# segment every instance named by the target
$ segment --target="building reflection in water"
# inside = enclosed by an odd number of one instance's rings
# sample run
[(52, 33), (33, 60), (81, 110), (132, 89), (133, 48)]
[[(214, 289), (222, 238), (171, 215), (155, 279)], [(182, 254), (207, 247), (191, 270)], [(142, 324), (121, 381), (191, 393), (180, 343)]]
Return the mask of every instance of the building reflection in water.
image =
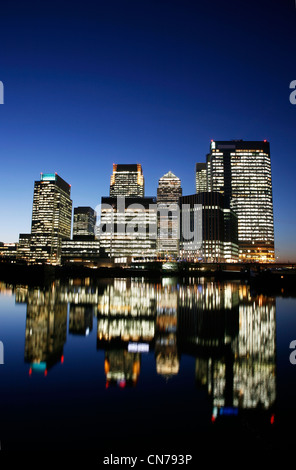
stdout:
[(156, 323), (155, 346), (156, 369), (158, 374), (160, 374), (167, 379), (179, 373), (179, 360), (177, 344), (177, 320), (178, 298), (178, 290), (176, 285), (168, 284), (164, 281), (157, 291), (157, 310)]
[(157, 287), (154, 284), (144, 283), (140, 280), (122, 279), (115, 279), (113, 283), (107, 284), (99, 300), (97, 307), (97, 349), (105, 349), (105, 364), (106, 384), (107, 388), (110, 384), (116, 384), (122, 387), (126, 385), (136, 385), (140, 372), (140, 353), (148, 352), (153, 349), (155, 332), (156, 298)]
[(142, 354), (154, 353), (156, 372), (166, 378), (173, 377), (181, 372), (180, 359), (183, 354), (195, 357), (195, 373), (196, 385), (205, 389), (212, 404), (213, 420), (224, 414), (237, 414), (239, 410), (272, 409), (276, 399), (275, 350), (276, 316), (274, 298), (261, 295), (251, 295), (249, 286), (236, 282), (219, 283), (208, 280), (197, 280), (179, 285), (174, 279), (163, 279), (162, 283), (146, 282), (141, 279), (114, 279), (93, 285), (88, 281), (71, 281), (66, 285), (53, 284), (50, 289), (31, 289), (20, 287), (16, 289), (16, 302), (27, 302), (25, 361), (30, 363), (31, 370), (47, 370), (54, 364), (62, 360), (67, 328), (67, 310), (69, 305), (69, 333), (85, 335), (92, 331), (94, 316), (97, 323), (97, 350), (104, 350), (104, 368), (107, 387), (114, 384), (120, 387), (137, 384), (140, 376)]
[(88, 335), (92, 331), (93, 323), (94, 309), (92, 305), (85, 304), (80, 304), (78, 305), (74, 304), (70, 304), (69, 315), (69, 333), (80, 335)]
[(36, 372), (41, 372), (47, 375), (48, 370), (56, 364), (64, 360), (63, 350), (66, 339), (67, 331), (67, 304), (60, 302), (59, 295), (59, 289), (53, 284), (50, 289), (21, 288), (17, 289), (16, 296), (16, 302), (26, 302), (27, 306), (25, 337), (25, 362), (30, 364), (29, 373)]
[(106, 377), (106, 389), (111, 385), (117, 385), (122, 388), (126, 386), (132, 386), (136, 385), (139, 376), (140, 370), (140, 353), (135, 353), (122, 349), (112, 349), (105, 352), (105, 358), (104, 365)]

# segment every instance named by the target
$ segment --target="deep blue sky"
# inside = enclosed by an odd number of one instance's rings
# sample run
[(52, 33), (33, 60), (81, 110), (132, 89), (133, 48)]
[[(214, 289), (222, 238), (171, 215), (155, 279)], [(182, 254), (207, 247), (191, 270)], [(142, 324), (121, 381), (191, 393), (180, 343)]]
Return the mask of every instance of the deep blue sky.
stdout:
[(224, 140), (238, 139), (270, 141), (271, 149), (274, 203), (276, 254), (283, 260), (296, 260), (296, 144), (296, 106), (289, 102), (289, 83), (296, 78), (295, 46), (296, 42), (296, 9), (294, 0), (149, 0), (19, 1), (7, 0), (1, 2), (0, 21), (0, 79), (4, 83), (5, 103), (0, 106), (1, 205), (0, 241), (18, 241), (19, 233), (30, 231), (34, 180), (39, 179), (40, 172), (56, 172), (72, 185), (73, 206), (88, 205), (96, 207), (101, 197), (108, 195), (112, 163), (142, 163), (145, 180), (145, 195), (155, 195), (159, 178), (170, 169), (182, 179), (183, 194), (195, 193), (195, 162), (204, 161), (211, 139)]

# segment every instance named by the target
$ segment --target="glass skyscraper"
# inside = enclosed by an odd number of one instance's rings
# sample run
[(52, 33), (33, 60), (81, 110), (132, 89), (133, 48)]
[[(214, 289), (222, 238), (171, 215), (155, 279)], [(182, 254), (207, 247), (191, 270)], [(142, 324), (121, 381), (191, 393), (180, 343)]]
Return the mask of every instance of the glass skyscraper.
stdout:
[(159, 179), (159, 184), (157, 190), (157, 200), (158, 222), (158, 232), (157, 247), (158, 255), (163, 256), (170, 256), (177, 257), (179, 253), (179, 199), (182, 195), (181, 180), (170, 171)]
[(95, 234), (96, 212), (91, 207), (87, 207), (81, 206), (83, 207), (75, 207), (74, 210), (73, 233), (73, 238), (77, 236), (90, 236)]
[(235, 212), (238, 218), (239, 261), (274, 262), (274, 230), (270, 148), (269, 141), (251, 141), (235, 140), (233, 141), (212, 141), (210, 151), (207, 157), (207, 179), (208, 191), (214, 191), (224, 194), (225, 204)]
[(196, 193), (204, 192), (207, 191), (207, 180), (206, 163), (196, 163)]
[[(192, 261), (215, 262), (237, 262), (238, 258), (238, 234), (237, 232), (238, 222), (236, 214), (230, 209), (225, 206), (225, 199), (223, 195), (218, 192), (205, 192), (196, 194), (180, 197), (181, 218), (180, 224), (182, 228), (181, 234), (180, 253), (180, 257)], [(187, 233), (186, 226), (190, 227), (190, 234), (196, 234), (190, 238), (186, 236)]]
[(61, 245), (63, 239), (70, 239), (71, 233), (72, 207), (72, 201), (70, 197), (71, 190), (71, 186), (55, 173), (51, 174), (41, 174), (40, 181), (35, 181), (34, 188), (32, 219), (30, 242), (30, 249), (29, 260), (37, 262), (45, 262), (53, 264), (59, 264), (61, 255)]
[(145, 259), (150, 258), (155, 258), (156, 252), (157, 215), (155, 198), (149, 197), (102, 197), (101, 202), (100, 241), (101, 248), (108, 256), (120, 258), (123, 257), (136, 257)]
[(139, 164), (113, 164), (113, 172), (111, 176), (110, 183), (110, 196), (144, 197), (144, 178), (141, 165)]

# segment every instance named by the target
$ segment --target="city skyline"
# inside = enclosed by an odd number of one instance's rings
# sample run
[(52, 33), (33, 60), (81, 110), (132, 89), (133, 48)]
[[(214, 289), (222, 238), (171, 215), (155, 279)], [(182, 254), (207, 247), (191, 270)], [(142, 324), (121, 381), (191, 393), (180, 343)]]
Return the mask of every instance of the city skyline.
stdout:
[[(43, 10), (36, 5), (31, 10), (19, 1), (17, 9), (9, 5), (3, 6), (0, 22), (0, 39), (6, 46), (0, 54), (0, 77), (5, 89), (5, 103), (0, 107), (2, 172), (1, 196), (2, 200), (0, 242), (17, 242), (19, 233), (29, 233), (32, 207), (32, 183), (41, 172), (55, 171), (72, 184), (74, 205), (96, 207), (102, 195), (107, 195), (111, 164), (137, 161), (142, 164), (145, 180), (145, 194), (155, 195), (159, 177), (170, 170), (181, 179), (184, 194), (193, 194), (195, 190), (195, 164), (204, 160), (210, 140), (267, 140), (271, 143), (275, 238), (275, 254), (280, 261), (296, 261), (295, 193), (293, 189), (293, 176), (295, 171), (294, 144), (296, 106), (291, 105), (289, 85), (295, 77), (295, 69), (291, 60), (296, 35), (294, 2), (288, 3), (267, 1), (249, 2), (243, 8), (236, 2), (195, 5), (186, 1), (181, 5), (175, 0), (142, 4), (128, 0), (124, 6), (118, 1), (98, 5), (87, 0), (81, 7), (78, 2), (72, 2), (70, 16), (66, 7), (54, 2)], [(231, 31), (225, 27), (230, 21), (232, 25)]]
[[(196, 193), (182, 196), (181, 180), (170, 171), (160, 178), (156, 197), (145, 197), (143, 172), (141, 164), (113, 164), (113, 172), (110, 179), (110, 197), (102, 196), (100, 207), (74, 207), (71, 198), (71, 185), (63, 180), (57, 173), (40, 174), (40, 181), (34, 181), (34, 191), (31, 234), (21, 234), (13, 252), (9, 252), (7, 246), (5, 254), (27, 262), (45, 262), (58, 265), (64, 261), (90, 263), (103, 256), (111, 257), (115, 263), (129, 263), (136, 258), (185, 259), (189, 261), (220, 262), (276, 262), (274, 254), (273, 203), (270, 153), (270, 144), (266, 141), (212, 141), (207, 159), (206, 169), (196, 187)], [(196, 163), (196, 172), (203, 165)]]

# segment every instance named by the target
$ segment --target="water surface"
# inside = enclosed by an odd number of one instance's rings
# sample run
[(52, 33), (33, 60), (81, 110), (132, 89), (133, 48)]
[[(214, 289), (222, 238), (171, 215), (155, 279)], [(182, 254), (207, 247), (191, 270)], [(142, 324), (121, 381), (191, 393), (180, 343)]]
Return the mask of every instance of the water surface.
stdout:
[(72, 280), (64, 284), (58, 281), (46, 287), (0, 284), (0, 338), (4, 347), (4, 364), (0, 366), (0, 438), (2, 450), (82, 450), (102, 454), (135, 452), (145, 454), (159, 451), (163, 453), (178, 452), (195, 453), (199, 449), (262, 449), (289, 448), (293, 439), (293, 424), (296, 413), (296, 366), (290, 363), (290, 342), (296, 338), (296, 298), (275, 297), (251, 290), (248, 284), (234, 281), (220, 283), (207, 279), (183, 280), (165, 277), (160, 283), (136, 279), (113, 279), (92, 283), (90, 279)]

